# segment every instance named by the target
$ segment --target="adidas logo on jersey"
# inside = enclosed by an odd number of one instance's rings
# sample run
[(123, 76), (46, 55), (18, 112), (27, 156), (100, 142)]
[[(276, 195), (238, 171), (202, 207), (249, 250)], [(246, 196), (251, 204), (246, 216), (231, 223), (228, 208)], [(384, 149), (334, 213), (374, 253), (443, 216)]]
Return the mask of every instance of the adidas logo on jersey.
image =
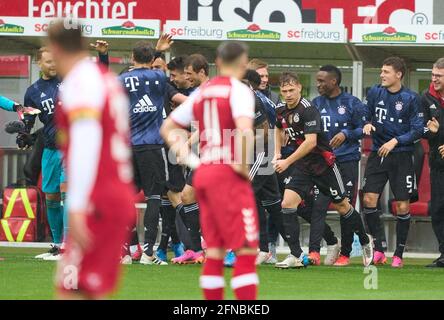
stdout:
[(40, 97), (42, 98), (46, 97), (46, 94), (42, 92)]
[(326, 109), (324, 109), (326, 108), (322, 109), (321, 114), (323, 114), (327, 113)]
[(139, 113), (152, 112), (156, 112), (157, 110), (157, 106), (154, 106), (148, 95), (144, 95), (135, 106), (135, 108), (133, 108), (133, 113)]
[(381, 100), (378, 104), (378, 105), (382, 106), (386, 106), (385, 105), (384, 101)]

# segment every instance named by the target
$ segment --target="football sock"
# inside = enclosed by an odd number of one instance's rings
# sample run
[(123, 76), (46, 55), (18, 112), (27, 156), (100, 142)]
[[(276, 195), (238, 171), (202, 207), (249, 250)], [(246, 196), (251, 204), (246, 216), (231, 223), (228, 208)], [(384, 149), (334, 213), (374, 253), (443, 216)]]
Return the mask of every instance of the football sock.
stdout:
[(285, 239), (288, 244), (290, 248), (291, 254), (296, 257), (300, 257), (303, 251), (300, 246), (299, 236), (300, 232), (300, 227), (298, 218), (297, 213), (297, 208), (283, 208), (282, 211), (283, 223), (285, 235)]
[(170, 201), (165, 199), (161, 199), (160, 216), (161, 214), (162, 222), (162, 228), (161, 239), (158, 248), (162, 250), (167, 251), (168, 242), (170, 237), (170, 227), (168, 223), (168, 220), (166, 211), (166, 207), (170, 205), (171, 205)]
[(383, 252), (383, 248), (382, 243), (380, 225), (381, 227), (380, 215), (376, 207), (374, 208), (364, 207), (364, 211), (363, 211), (367, 224), (369, 231), (372, 236), (374, 240), (374, 244), (375, 248), (376, 251)]
[(354, 232), (358, 235), (361, 245), (365, 245), (369, 243), (369, 239), (366, 233), (360, 214), (352, 207), (350, 207), (350, 210), (344, 215), (340, 217), (341, 225), (341, 234), (345, 237), (342, 241), (342, 245), (343, 249), (341, 249), (341, 254), (349, 257), (351, 250), (354, 238)]
[(207, 300), (223, 300), (225, 283), (223, 275), (223, 260), (218, 260), (207, 257), (202, 269), (202, 274), (200, 277), (200, 287), (202, 288), (204, 297)]
[(397, 218), (396, 235), (397, 233), (396, 248), (394, 255), (400, 258), (402, 258), (404, 252), (405, 246), (407, 240), (410, 224), (411, 218), (410, 213), (408, 213), (404, 215), (398, 215)]
[(68, 206), (66, 200), (66, 194), (65, 192), (61, 192), (61, 198), (63, 206), (63, 231), (64, 229), (63, 236), (63, 237), (64, 242), (67, 238), (69, 228), (68, 217)]
[(144, 223), (146, 231), (145, 237), (144, 252), (149, 256), (153, 256), (153, 249), (157, 237), (159, 220), (160, 202), (160, 195), (153, 195), (148, 198), (147, 205), (144, 218)]
[(192, 250), (196, 252), (202, 251), (201, 242), (200, 224), (199, 217), (199, 207), (197, 203), (187, 205), (183, 205), (181, 204), (176, 207), (176, 211), (179, 213), (183, 221), (189, 232), (192, 244)]
[(349, 258), (352, 250), (352, 246), (354, 239), (354, 233), (351, 225), (349, 220), (350, 216), (347, 219), (345, 216), (341, 216), (340, 218), (341, 234), (341, 250), (340, 254)]
[(264, 209), (259, 201), (256, 202), (256, 203), (258, 211), (259, 223), (259, 245), (260, 251), (267, 252), (268, 252), (268, 240), (267, 219), (267, 215), (265, 209)]
[(255, 255), (238, 255), (234, 266), (233, 275), (231, 281), (231, 287), (233, 290), (235, 295), (238, 300), (255, 300), (257, 297), (257, 289), (259, 281), (256, 271), (256, 267), (255, 263), (256, 257)]
[(60, 201), (55, 201), (46, 199), (47, 215), (49, 225), (51, 230), (53, 241), (56, 245), (60, 245), (62, 243), (63, 231), (64, 228), (63, 223), (63, 212), (62, 207)]

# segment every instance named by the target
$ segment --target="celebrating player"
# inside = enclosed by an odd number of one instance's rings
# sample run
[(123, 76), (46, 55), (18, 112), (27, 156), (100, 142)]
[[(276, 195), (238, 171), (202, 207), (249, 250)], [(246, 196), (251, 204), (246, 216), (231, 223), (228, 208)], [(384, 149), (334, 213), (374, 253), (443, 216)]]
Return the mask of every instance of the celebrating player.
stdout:
[[(190, 165), (197, 165), (199, 160), (195, 154), (191, 153), (188, 145), (184, 144), (188, 136), (186, 130), (179, 128), (188, 128), (193, 120), (198, 121), (199, 131), (203, 138), (200, 143), (202, 164), (195, 172), (194, 185), (201, 210), (202, 231), (207, 243), (207, 253), (200, 282), (206, 299), (222, 299), (224, 286), (223, 261), (226, 249), (232, 249), (237, 256), (231, 285), (238, 299), (256, 299), (258, 279), (255, 268), (255, 262), (258, 238), (258, 227), (256, 207), (253, 192), (248, 179), (248, 156), (252, 155), (253, 137), (254, 101), (252, 91), (238, 80), (243, 78), (248, 60), (246, 46), (238, 42), (225, 42), (218, 47), (216, 63), (221, 74), (204, 85), (196, 92), (167, 119), (162, 129), (162, 135), (170, 145), (173, 151), (179, 152), (179, 157), (187, 159)], [(235, 134), (226, 138), (227, 131)], [(176, 141), (176, 137), (181, 137), (181, 143)]]
[[(55, 63), (52, 52), (46, 47), (41, 47), (37, 53), (37, 61), (42, 74), (41, 78), (34, 83), (27, 89), (24, 99), (24, 104), (40, 110), (39, 119), (43, 124), (44, 146), (42, 158), (42, 189), (45, 194), (48, 220), (52, 235), (54, 244), (48, 252), (35, 257), (47, 260), (56, 260), (60, 258), (60, 247), (62, 243), (64, 230), (68, 228), (66, 216), (62, 207), (61, 201), (65, 200), (66, 185), (65, 184), (66, 180), (65, 171), (62, 164), (62, 153), (57, 149), (56, 142), (55, 110), (57, 106), (57, 97), (59, 92), (60, 80), (57, 76), (57, 72)], [(24, 120), (28, 134), (34, 125), (36, 119), (36, 115), (26, 115)], [(26, 138), (20, 135), (17, 140), (20, 144), (20, 139)]]
[[(260, 235), (260, 251), (257, 257), (256, 262), (257, 266), (264, 263), (271, 264), (272, 254), (269, 250), (269, 240), (267, 226), (267, 212), (270, 218), (285, 240), (285, 235), (282, 218), (281, 195), (277, 178), (272, 166), (269, 167), (268, 158), (270, 156), (268, 150), (269, 137), (272, 136), (270, 129), (274, 128), (275, 118), (275, 105), (258, 90), (261, 81), (261, 77), (256, 71), (249, 69), (244, 77), (255, 94), (255, 119), (254, 123), (255, 131), (255, 162), (250, 173), (250, 177), (255, 195), (259, 215)], [(299, 239), (289, 239), (288, 244), (290, 248), (293, 252), (300, 250), (301, 251)], [(273, 108), (273, 116), (269, 116), (269, 112), (266, 111)], [(266, 103), (271, 104), (267, 108)]]
[(391, 267), (403, 267), (403, 254), (408, 235), (410, 223), (410, 199), (414, 189), (416, 189), (416, 182), (413, 165), (413, 159), (414, 142), (422, 137), (424, 127), (423, 116), (418, 95), (401, 84), (407, 70), (404, 60), (398, 57), (391, 57), (384, 60), (381, 72), (381, 84), (371, 88), (367, 95), (366, 112), (366, 124), (363, 132), (368, 135), (372, 134), (373, 148), (368, 160), (365, 172), (365, 177), (363, 189), (364, 193), (364, 212), (369, 230), (375, 239), (375, 251), (374, 264), (384, 264), (386, 259), (382, 246), (382, 242), (379, 237), (380, 219), (377, 208), (378, 199), (388, 180), (396, 202), (397, 225), (396, 230), (397, 237), (395, 250)]
[[(134, 222), (135, 214), (133, 199), (132, 172), (130, 163), (129, 132), (127, 107), (128, 101), (115, 76), (89, 59), (81, 33), (81, 26), (72, 21), (58, 21), (51, 25), (48, 32), (49, 46), (54, 56), (59, 74), (64, 78), (63, 89), (60, 94), (61, 106), (57, 112), (58, 140), (67, 159), (69, 221), (70, 227), (65, 252), (58, 266), (57, 275), (57, 283), (60, 299), (101, 299), (111, 293), (115, 287), (118, 276), (121, 248), (128, 236), (128, 227)], [(64, 27), (69, 22), (69, 28)]]
[[(296, 214), (302, 199), (306, 198), (314, 184), (318, 187), (320, 191), (331, 198), (335, 208), (341, 216), (341, 226), (346, 229), (346, 233), (357, 233), (363, 248), (363, 262), (366, 267), (373, 261), (373, 245), (372, 240), (365, 232), (360, 215), (349, 202), (346, 196), (341, 174), (336, 163), (334, 154), (330, 146), (326, 136), (321, 127), (321, 116), (319, 111), (307, 100), (301, 96), (302, 87), (296, 74), (289, 72), (284, 72), (280, 79), (281, 93), (286, 102), (285, 107), (279, 109), (275, 142), (276, 153), (274, 160), (276, 172), (284, 172), (289, 168), (282, 205), (284, 225), (287, 238), (299, 238), (299, 225)], [(289, 134), (288, 144), (292, 145), (297, 149), (287, 158), (282, 160), (280, 154), (283, 130)], [(285, 260), (274, 265), (278, 268), (290, 268), (297, 267), (300, 263), (299, 252), (292, 252)]]
[[(168, 157), (168, 162), (169, 178), (166, 184), (161, 204), (162, 228), (161, 240), (156, 251), (157, 256), (163, 261), (167, 261), (167, 254), (166, 252), (169, 238), (171, 237), (172, 247), (176, 259), (184, 255), (183, 245), (181, 241), (185, 244), (186, 248), (190, 249), (194, 248), (188, 231), (179, 214), (176, 214), (176, 208), (181, 202), (181, 193), (186, 183), (185, 179), (184, 168), (181, 164), (172, 163)], [(189, 82), (185, 77), (184, 68), (185, 70), (185, 61), (186, 57), (180, 56), (171, 60), (167, 66), (170, 73), (170, 80), (167, 86), (167, 91), (165, 99), (165, 118), (175, 109), (178, 104), (174, 100), (176, 95), (184, 96), (188, 96), (193, 92), (195, 88), (191, 87)], [(200, 239), (200, 232), (198, 236)]]
[[(363, 135), (362, 130), (364, 123), (362, 118), (364, 114), (364, 107), (361, 101), (357, 98), (341, 90), (342, 72), (336, 67), (331, 65), (327, 65), (320, 68), (316, 78), (317, 82), (317, 86), (320, 96), (313, 100), (313, 104), (320, 112), (324, 131), (330, 141), (330, 145), (333, 149), (339, 169), (345, 182), (345, 193), (349, 200), (353, 205), (358, 182), (359, 161), (361, 157), (360, 150), (360, 140)], [(326, 260), (327, 264), (333, 262), (335, 266), (343, 266), (348, 265), (354, 237), (353, 233), (345, 233), (350, 231), (344, 224), (345, 220), (341, 218), (341, 243), (337, 247), (341, 248), (340, 257), (327, 257), (331, 260)], [(319, 192), (314, 202), (314, 208), (312, 212), (312, 218), (319, 215), (319, 219), (312, 219), (312, 226), (316, 220), (319, 222), (318, 235), (317, 237), (319, 245), (325, 225), (326, 212), (330, 203), (330, 198)], [(329, 245), (335, 245), (335, 243), (330, 243)], [(336, 239), (336, 244), (338, 244), (338, 239)]]
[[(201, 236), (199, 218), (199, 205), (197, 203), (192, 181), (193, 177), (193, 171), (191, 171), (187, 177), (185, 186), (182, 192), (181, 203), (176, 205), (176, 209), (183, 221), (189, 233), (193, 247), (185, 251), (184, 255), (177, 258), (172, 259), (172, 262), (176, 264), (187, 264), (202, 263), (204, 260), (204, 255), (201, 243)], [(199, 54), (192, 54), (185, 61), (185, 78), (195, 90), (209, 81), (209, 65), (205, 57)], [(197, 142), (194, 141), (197, 136), (197, 132), (194, 132), (186, 143), (193, 145)]]
[(144, 191), (147, 207), (142, 222), (146, 233), (138, 231), (140, 244), (144, 251), (140, 259), (140, 264), (153, 265), (167, 265), (167, 263), (158, 258), (154, 253), (153, 249), (157, 237), (161, 196), (165, 183), (168, 178), (168, 169), (164, 142), (159, 133), (163, 120), (165, 88), (167, 79), (163, 71), (151, 69), (155, 52), (153, 45), (148, 41), (139, 41), (134, 46), (132, 56), (134, 67), (131, 71), (121, 74), (119, 78), (131, 100), (129, 106), (130, 112), (131, 138), (135, 177), (135, 182), (138, 188)]

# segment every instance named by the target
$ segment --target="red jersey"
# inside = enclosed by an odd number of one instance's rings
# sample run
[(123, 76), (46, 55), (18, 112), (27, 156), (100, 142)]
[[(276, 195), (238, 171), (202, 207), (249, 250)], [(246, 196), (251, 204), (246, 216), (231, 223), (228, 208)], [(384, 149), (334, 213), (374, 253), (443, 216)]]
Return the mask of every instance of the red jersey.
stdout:
[(202, 164), (209, 164), (232, 163), (235, 159), (234, 141), (235, 119), (241, 117), (247, 117), (254, 119), (255, 100), (251, 90), (237, 79), (219, 76), (214, 78), (202, 86), (197, 90), (180, 106), (171, 113), (171, 119), (179, 125), (183, 127), (189, 127), (192, 122), (196, 121), (199, 129), (200, 137), (200, 158)]
[(77, 64), (64, 80), (60, 90), (60, 99), (62, 107), (58, 109), (57, 121), (59, 129), (59, 142), (66, 158), (68, 181), (68, 195), (70, 210), (84, 210), (90, 205), (102, 201), (108, 201), (111, 197), (131, 201), (134, 191), (132, 184), (132, 168), (130, 164), (131, 154), (129, 140), (129, 131), (128, 100), (115, 76), (111, 73), (90, 60), (86, 59)]

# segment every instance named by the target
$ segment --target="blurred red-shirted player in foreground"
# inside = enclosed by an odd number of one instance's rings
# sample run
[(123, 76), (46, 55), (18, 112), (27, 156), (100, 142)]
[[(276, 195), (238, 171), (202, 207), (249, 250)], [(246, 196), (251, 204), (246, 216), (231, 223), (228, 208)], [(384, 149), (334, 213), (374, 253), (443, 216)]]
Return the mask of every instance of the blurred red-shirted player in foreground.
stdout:
[[(237, 257), (231, 282), (231, 286), (238, 299), (255, 299), (257, 295), (258, 278), (255, 265), (258, 241), (258, 222), (256, 206), (252, 189), (248, 177), (248, 158), (252, 155), (253, 137), (254, 98), (250, 89), (239, 81), (245, 74), (248, 61), (247, 47), (241, 42), (224, 42), (218, 48), (216, 62), (220, 75), (199, 88), (187, 101), (176, 109), (165, 122), (161, 130), (163, 137), (183, 161), (192, 167), (198, 166), (193, 181), (201, 213), (201, 224), (202, 232), (207, 244), (207, 252), (200, 283), (206, 299), (223, 299), (224, 282), (223, 271), (223, 259), (227, 248), (234, 250)], [(189, 127), (192, 121), (197, 121), (200, 134), (200, 159), (192, 153), (186, 143), (187, 135), (185, 128)]]
[(66, 20), (53, 23), (48, 32), (49, 46), (54, 55), (59, 73), (64, 79), (60, 92), (61, 107), (57, 113), (58, 129), (58, 140), (66, 158), (68, 178), (68, 203), (70, 230), (64, 255), (58, 266), (56, 280), (60, 299), (98, 299), (106, 297), (115, 289), (119, 273), (121, 249), (128, 236), (128, 227), (135, 221), (135, 212), (133, 200), (132, 171), (130, 164), (129, 134), (128, 102), (115, 76), (89, 59), (84, 43), (80, 26), (75, 22)]

